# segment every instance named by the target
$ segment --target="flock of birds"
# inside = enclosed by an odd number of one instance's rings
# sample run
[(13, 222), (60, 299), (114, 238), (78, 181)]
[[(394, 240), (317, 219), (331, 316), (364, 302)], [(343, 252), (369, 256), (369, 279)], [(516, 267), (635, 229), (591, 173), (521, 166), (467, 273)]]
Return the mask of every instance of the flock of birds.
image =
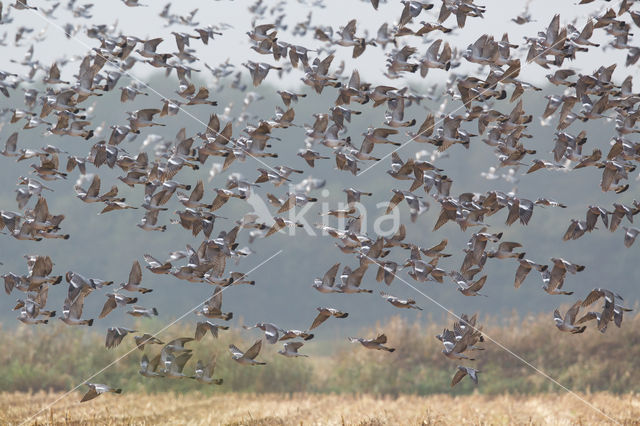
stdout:
[[(595, 33), (611, 39), (607, 47), (627, 51), (627, 67), (640, 59), (640, 48), (629, 44), (632, 27), (640, 25), (640, 8), (634, 12), (635, 0), (621, 0), (619, 7), (588, 18), (581, 29), (561, 22), (557, 14), (543, 30), (523, 39), (527, 62), (548, 71), (548, 82), (565, 90), (563, 95), (550, 95), (540, 119), (548, 123), (557, 116), (553, 160), (533, 158), (537, 151), (526, 147), (527, 127), (535, 118), (524, 111), (521, 95), (542, 90), (519, 78), (522, 61), (507, 33), (499, 40), (485, 33), (463, 51), (452, 47), (444, 37), (462, 31), (467, 20), (482, 18), (486, 8), (470, 0), (400, 1), (394, 22), (382, 24), (375, 37), (358, 33), (356, 19), (339, 28), (312, 23), (313, 8), (325, 7), (323, 0), (313, 0), (307, 20), (287, 25), (286, 1), (269, 5), (259, 0), (248, 8), (257, 24), (247, 32), (253, 50), (270, 62), (246, 61), (241, 69), (228, 62), (215, 66), (204, 64), (217, 84), (230, 76), (232, 89), (246, 92), (245, 106), (258, 97), (242, 81), (248, 70), (253, 86), (257, 86), (274, 71), (282, 78), (301, 74), (301, 81), (319, 94), (326, 89), (336, 93), (335, 106), (314, 115), (315, 123), (305, 126), (305, 141), (298, 154), (303, 164), (268, 166), (263, 159), (278, 157), (279, 139), (271, 132), (295, 126), (294, 104), (309, 94), (278, 90), (283, 104), (271, 119), (254, 118), (244, 109), (241, 117), (212, 113), (205, 128), (194, 134), (181, 129), (173, 142), (149, 133), (142, 147), (153, 147), (153, 156), (144, 151), (132, 156), (119, 145), (197, 105), (216, 110), (208, 87), (197, 87), (191, 80), (199, 59), (191, 43), (212, 44), (229, 26), (202, 26), (196, 21), (197, 9), (184, 16), (173, 14), (168, 3), (159, 15), (169, 27), (189, 27), (185, 32), (174, 31), (175, 47), (161, 38), (142, 39), (120, 32), (115, 25), (65, 25), (68, 38), (83, 30), (96, 43), (76, 65), (67, 59), (44, 65), (34, 57), (33, 44), (19, 64), (25, 73), (0, 72), (0, 91), (16, 105), (2, 112), (3, 123), (22, 123), (25, 131), (33, 129), (91, 144), (86, 156), (67, 155), (64, 168), (59, 162), (66, 152), (52, 144), (42, 148), (22, 147), (18, 131), (8, 135), (2, 155), (18, 162), (32, 160), (30, 175), (18, 177), (17, 211), (0, 211), (0, 230), (17, 240), (70, 239), (64, 230), (64, 215), (50, 213), (45, 195), (53, 190), (47, 182), (66, 181), (77, 168), (81, 178), (74, 188), (81, 202), (101, 204), (101, 213), (140, 208), (145, 212), (137, 226), (147, 232), (166, 232), (162, 219), (172, 198), (184, 206), (168, 222), (204, 239), (199, 245), (170, 253), (166, 261), (144, 254), (147, 271), (214, 286), (213, 293), (195, 313), (204, 318), (196, 324), (194, 337), (179, 337), (166, 343), (146, 332), (134, 336), (136, 347), (143, 352), (139, 374), (151, 378), (190, 378), (204, 384), (223, 384), (223, 378), (214, 378), (216, 359), (198, 360), (191, 375), (183, 372), (193, 353), (187, 346), (229, 328), (211, 320), (228, 321), (235, 315), (222, 309), (222, 293), (230, 286), (256, 283), (246, 273), (226, 271), (228, 262), (251, 256), (251, 248), (239, 246), (238, 235), (248, 232), (251, 240), (268, 237), (287, 227), (303, 226), (279, 215), (318, 200), (311, 194), (324, 186), (325, 179), (294, 180), (304, 163), (313, 168), (317, 162), (335, 160), (335, 169), (357, 175), (390, 155), (389, 177), (408, 187), (394, 190), (387, 212), (407, 204), (412, 221), (428, 209), (427, 195), (442, 207), (434, 230), (452, 221), (463, 231), (478, 226), (468, 242), (460, 269), (447, 271), (438, 265), (446, 257), (447, 240), (428, 248), (408, 238), (404, 224), (390, 238), (364, 234), (355, 206), (366, 193), (346, 188), (347, 208), (329, 211), (330, 216), (347, 220), (345, 228), (318, 225), (335, 239), (343, 255), (356, 258), (357, 267), (334, 265), (311, 285), (320, 293), (373, 293), (360, 286), (369, 268), (376, 270), (376, 280), (389, 286), (403, 269), (418, 283), (451, 279), (464, 296), (481, 296), (488, 276), (482, 272), (487, 259), (498, 259), (516, 267), (514, 287), (518, 288), (533, 269), (540, 273), (544, 290), (551, 295), (572, 295), (564, 286), (568, 274), (578, 274), (586, 267), (561, 258), (551, 258), (549, 264), (527, 259), (520, 243), (502, 241), (502, 233), (492, 233), (485, 220), (505, 208), (507, 225), (528, 225), (535, 207), (566, 207), (560, 202), (544, 198), (530, 200), (499, 191), (451, 195), (452, 179), (428, 157), (402, 158), (398, 152), (402, 128), (412, 144), (433, 144), (435, 156), (449, 150), (450, 155), (480, 140), (495, 149), (499, 167), (528, 166), (527, 174), (544, 169), (577, 169), (594, 166), (602, 170), (601, 191), (624, 193), (640, 156), (640, 144), (630, 139), (637, 132), (640, 95), (633, 92), (631, 74), (618, 86), (612, 77), (617, 65), (602, 66), (590, 75), (563, 68), (566, 62), (600, 46), (591, 40)], [(51, 257), (26, 254), (27, 274), (8, 272), (3, 275), (7, 295), (16, 290), (25, 294), (16, 305), (21, 323), (47, 324), (57, 313), (46, 308), (49, 289), (66, 281), (68, 288), (60, 319), (67, 325), (92, 326), (95, 320), (82, 314), (85, 299), (103, 288), (115, 288), (106, 297), (99, 319), (123, 310), (132, 317), (156, 317), (159, 311), (151, 305), (139, 261), (133, 263), (127, 282), (120, 284), (71, 271), (55, 276)], [(409, 88), (363, 83), (356, 68), (346, 77), (346, 64), (333, 65), (334, 51), (350, 48), (355, 59), (368, 49), (382, 49), (386, 54), (386, 78), (393, 80), (417, 73), (424, 78), (433, 70), (446, 71), (449, 78), (442, 93), (417, 93)], [(557, 309), (552, 319), (562, 332), (583, 333), (588, 323), (604, 333), (611, 322), (620, 327), (626, 307), (620, 294), (598, 287), (573, 304), (563, 317)], [(479, 371), (469, 365), (484, 339), (477, 317), (465, 315), (435, 338), (443, 342), (443, 354), (458, 363), (451, 386), (468, 376), (477, 384)], [(213, 233), (217, 212), (227, 203), (242, 203), (259, 188), (286, 184), (292, 192), (267, 196), (275, 212), (272, 223), (263, 223), (255, 213), (239, 217), (232, 228)], [(271, 323), (255, 323), (269, 345), (286, 341), (278, 353), (287, 357), (306, 357), (300, 350), (325, 320), (347, 318), (349, 313), (323, 305), (307, 330), (288, 330)], [(640, 212), (640, 202), (616, 203), (612, 207), (588, 206), (585, 220), (573, 219), (563, 239), (576, 239), (596, 229), (599, 220), (612, 232)], [(145, 95), (151, 107), (126, 113), (122, 123), (95, 126), (91, 119), (104, 93), (120, 89), (123, 104)], [(254, 179), (230, 173), (224, 188), (209, 189), (202, 180), (191, 181), (188, 172), (211, 164), (210, 157), (222, 160), (213, 169), (214, 178), (250, 157), (261, 164)], [(146, 86), (131, 76), (131, 70), (151, 66), (177, 78), (179, 99), (153, 99)], [(596, 147), (588, 154), (586, 132), (567, 133), (570, 124), (614, 118), (616, 133), (606, 154)], [(359, 148), (347, 133), (352, 116), (367, 108), (386, 107), (384, 122), (368, 129)], [(0, 11), (0, 25), (13, 22), (12, 13), (37, 13), (53, 19), (61, 3), (16, 1)], [(120, 182), (145, 194), (140, 206), (128, 205), (115, 184), (105, 188), (97, 172), (102, 167), (121, 170)], [(461, 113), (427, 112), (424, 117), (406, 119), (404, 109), (425, 99), (460, 102)], [(262, 338), (245, 350), (229, 345), (232, 359), (243, 365), (265, 365), (258, 358), (263, 342)], [(348, 338), (366, 348), (393, 352), (384, 333), (372, 338)], [(106, 348), (117, 347), (133, 330), (122, 326), (107, 329)], [(421, 310), (415, 301), (380, 291), (380, 296), (395, 308)], [(73, 0), (65, 5), (79, 21), (91, 17), (92, 4), (79, 5)], [(82, 402), (119, 389), (91, 382)], [(459, 75), (452, 71), (466, 61), (480, 67), (475, 75)], [(625, 226), (624, 245), (631, 247), (640, 230)], [(293, 38), (309, 35), (319, 42), (312, 48), (296, 44)], [(16, 31), (14, 43), (19, 45), (34, 29), (22, 26)], [(60, 67), (75, 67), (74, 81), (62, 81)], [(518, 25), (533, 22), (527, 10), (512, 20)], [(412, 43), (426, 40), (430, 43), (424, 55)], [(134, 0), (121, 0), (128, 7), (145, 6)], [(154, 356), (144, 351), (157, 345), (162, 349)], [(248, 122), (240, 133), (234, 135), (234, 125)], [(496, 108), (513, 103), (507, 113)], [(22, 91), (24, 107), (16, 106)], [(496, 168), (484, 177), (493, 179)], [(392, 261), (397, 252), (404, 260)]]

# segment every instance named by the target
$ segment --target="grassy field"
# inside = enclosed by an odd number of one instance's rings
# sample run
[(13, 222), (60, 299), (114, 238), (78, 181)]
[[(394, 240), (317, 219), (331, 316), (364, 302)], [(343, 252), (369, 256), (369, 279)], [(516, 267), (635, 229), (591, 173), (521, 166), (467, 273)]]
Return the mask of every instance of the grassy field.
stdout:
[(391, 424), (583, 424), (640, 424), (640, 395), (617, 395), (599, 393), (579, 396), (605, 413), (606, 417), (574, 396), (567, 394), (548, 394), (532, 396), (492, 396), (472, 395), (460, 396), (434, 395), (426, 397), (406, 396), (395, 398), (377, 398), (367, 395), (355, 397), (348, 396), (296, 394), (289, 396), (278, 394), (233, 394), (206, 396), (196, 393), (181, 394), (163, 393), (153, 395), (143, 394), (104, 395), (90, 402), (79, 404), (80, 394), (70, 394), (50, 409), (46, 409), (37, 417), (31, 418), (35, 413), (57, 399), (61, 394), (41, 392), (32, 395), (21, 393), (0, 393), (0, 424), (18, 424), (26, 420), (31, 424), (200, 424), (274, 425), (287, 424), (345, 424), (368, 425)]

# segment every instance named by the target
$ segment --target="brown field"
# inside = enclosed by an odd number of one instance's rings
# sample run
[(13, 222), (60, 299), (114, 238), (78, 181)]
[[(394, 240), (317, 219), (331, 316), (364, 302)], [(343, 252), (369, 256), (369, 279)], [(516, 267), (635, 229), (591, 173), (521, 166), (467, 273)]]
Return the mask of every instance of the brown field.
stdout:
[(195, 393), (184, 394), (164, 393), (152, 395), (139, 394), (103, 395), (92, 401), (80, 404), (81, 393), (71, 394), (61, 400), (51, 409), (47, 409), (35, 418), (31, 417), (63, 394), (41, 392), (36, 394), (14, 393), (0, 394), (0, 424), (112, 424), (140, 425), (145, 424), (191, 424), (198, 425), (221, 424), (253, 425), (308, 424), (354, 424), (358, 425), (403, 424), (640, 424), (640, 396), (631, 394), (617, 396), (604, 393), (579, 396), (605, 413), (608, 418), (570, 394), (544, 394), (533, 396), (488, 396), (476, 395), (452, 397), (443, 394), (424, 397), (404, 396), (397, 398), (378, 398), (371, 396), (320, 395), (236, 394), (205, 396)]

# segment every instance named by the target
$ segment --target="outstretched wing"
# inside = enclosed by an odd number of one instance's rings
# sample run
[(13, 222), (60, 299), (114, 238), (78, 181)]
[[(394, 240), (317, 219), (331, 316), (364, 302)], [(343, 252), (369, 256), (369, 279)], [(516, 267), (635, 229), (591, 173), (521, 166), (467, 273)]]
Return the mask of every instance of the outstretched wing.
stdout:
[(463, 379), (466, 374), (467, 374), (465, 370), (459, 369), (458, 370), (454, 376), (451, 383), (451, 387), (455, 386), (458, 383)]
[(141, 267), (138, 261), (136, 260), (133, 264), (131, 269), (130, 272), (128, 282), (129, 284), (136, 285), (140, 284), (142, 277)]
[(328, 319), (331, 315), (329, 312), (325, 311), (321, 311), (314, 320), (312, 324), (308, 330), (312, 330), (320, 325)]
[(379, 334), (376, 339), (372, 340), (372, 343), (380, 344), (384, 344), (387, 343), (387, 338), (385, 334)]
[(234, 345), (230, 343), (229, 348), (229, 349), (233, 356), (239, 358), (243, 356), (244, 354), (241, 350)]
[(250, 359), (255, 359), (258, 355), (261, 349), (262, 344), (262, 340), (258, 340), (245, 352), (244, 357)]
[(338, 270), (340, 266), (340, 263), (337, 263), (331, 267), (325, 274), (323, 277), (323, 285), (331, 287), (335, 284), (335, 278)]

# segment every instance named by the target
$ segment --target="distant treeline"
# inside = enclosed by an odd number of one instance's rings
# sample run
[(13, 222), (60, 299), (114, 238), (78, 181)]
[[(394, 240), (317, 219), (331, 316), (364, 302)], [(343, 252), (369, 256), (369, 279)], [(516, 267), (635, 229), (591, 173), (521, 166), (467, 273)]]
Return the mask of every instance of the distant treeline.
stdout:
[[(481, 319), (487, 336), (483, 351), (474, 352), (476, 361), (466, 363), (480, 370), (480, 384), (476, 387), (466, 379), (451, 390), (450, 385), (457, 363), (441, 354), (442, 345), (434, 336), (454, 323), (425, 325), (395, 317), (374, 329), (362, 330), (361, 336), (372, 337), (383, 330), (389, 338), (388, 346), (397, 348), (394, 353), (372, 351), (343, 340), (307, 341), (299, 352), (310, 354), (309, 358), (288, 359), (276, 353), (282, 346), (265, 344), (258, 358), (268, 365), (254, 367), (239, 365), (230, 359), (228, 345), (232, 343), (244, 350), (261, 335), (257, 332), (236, 330), (222, 331), (216, 341), (209, 335), (188, 344), (194, 355), (185, 368), (185, 374), (191, 374), (198, 359), (205, 361), (216, 353), (218, 362), (214, 377), (225, 380), (222, 386), (206, 386), (189, 379), (178, 380), (143, 378), (138, 373), (142, 352), (136, 349), (130, 334), (116, 350), (104, 349), (104, 336), (92, 330), (83, 333), (63, 325), (48, 329), (22, 326), (11, 330), (0, 330), (0, 339), (3, 343), (0, 353), (0, 391), (69, 390), (130, 351), (129, 355), (90, 380), (123, 388), (125, 392), (198, 391), (206, 393), (221, 392), (249, 392), (370, 393), (382, 395), (453, 393), (464, 394), (477, 391), (486, 394), (516, 393), (527, 394), (563, 390), (535, 370), (493, 342), (497, 342), (571, 390), (584, 392), (607, 391), (618, 393), (640, 392), (640, 316), (627, 316), (620, 329), (612, 325), (604, 335), (591, 326), (584, 334), (572, 335), (555, 330), (550, 313), (523, 318), (513, 317), (507, 323)], [(194, 335), (192, 327), (177, 325), (159, 337), (165, 342), (177, 337)], [(150, 345), (145, 350), (150, 359), (160, 351), (160, 345)]]

